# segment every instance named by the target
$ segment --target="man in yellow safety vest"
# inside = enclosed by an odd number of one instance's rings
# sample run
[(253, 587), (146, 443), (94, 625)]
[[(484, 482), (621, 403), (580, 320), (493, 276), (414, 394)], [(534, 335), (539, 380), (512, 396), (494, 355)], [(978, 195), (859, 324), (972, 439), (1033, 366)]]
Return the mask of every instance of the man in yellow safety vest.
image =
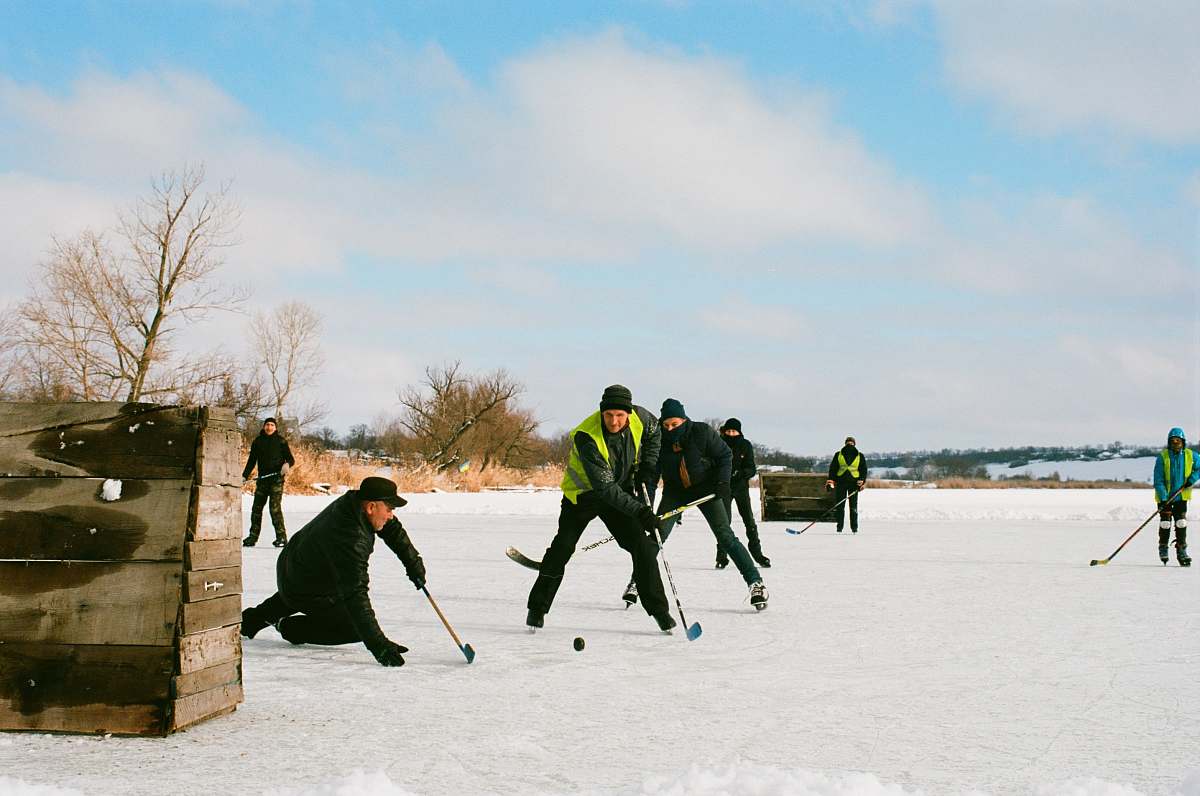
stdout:
[(1170, 534), (1173, 519), (1176, 537), (1176, 556), (1180, 566), (1189, 567), (1192, 559), (1188, 556), (1186, 539), (1187, 527), (1186, 511), (1191, 495), (1191, 487), (1200, 477), (1196, 451), (1187, 448), (1183, 428), (1176, 427), (1169, 430), (1167, 446), (1156, 459), (1153, 478), (1160, 516), (1159, 533), (1159, 558), (1164, 565), (1168, 563)]
[(585, 419), (571, 433), (571, 451), (562, 482), (563, 494), (557, 532), (545, 554), (527, 602), (527, 625), (532, 629), (543, 627), (544, 615), (548, 613), (583, 530), (598, 516), (618, 543), (633, 558), (634, 578), (645, 610), (665, 633), (675, 626), (665, 594), (657, 561), (658, 545), (654, 535), (659, 523), (649, 504), (638, 496), (644, 489), (651, 501), (656, 484), (661, 435), (657, 418), (645, 408), (633, 404), (631, 390), (619, 384), (604, 389), (599, 410)]
[(835, 490), (835, 500), (838, 505), (837, 522), (837, 532), (842, 533), (844, 526), (845, 502), (849, 503), (850, 526), (853, 533), (858, 533), (858, 495), (865, 488), (868, 470), (866, 458), (857, 450), (855, 437), (848, 436), (842, 448), (833, 457), (829, 468), (826, 485), (826, 490)]

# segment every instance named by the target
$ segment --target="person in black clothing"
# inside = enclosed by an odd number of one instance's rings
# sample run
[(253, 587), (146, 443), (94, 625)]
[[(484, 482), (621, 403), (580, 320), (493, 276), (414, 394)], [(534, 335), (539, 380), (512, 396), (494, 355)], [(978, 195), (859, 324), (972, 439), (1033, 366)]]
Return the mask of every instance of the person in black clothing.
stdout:
[(632, 556), (635, 583), (643, 597), (643, 607), (665, 632), (677, 624), (671, 616), (657, 563), (658, 546), (653, 534), (659, 523), (649, 505), (634, 495), (640, 492), (652, 493), (657, 481), (656, 472), (660, 435), (657, 419), (647, 409), (633, 404), (631, 390), (621, 385), (612, 385), (604, 390), (598, 410), (578, 425), (571, 433), (572, 448), (562, 482), (563, 494), (557, 531), (543, 558), (538, 576), (528, 596), (526, 624), (532, 629), (543, 627), (545, 614), (549, 612), (582, 532), (593, 519), (599, 517), (620, 546)]
[(425, 585), (426, 572), (423, 562), (393, 510), (408, 502), (397, 495), (396, 484), (387, 478), (367, 477), (357, 489), (339, 497), (296, 533), (280, 554), (276, 566), (277, 592), (259, 605), (242, 611), (241, 635), (251, 639), (268, 625), (274, 625), (283, 638), (294, 644), (338, 645), (362, 642), (383, 666), (402, 666), (407, 648), (389, 640), (380, 628), (369, 598), (368, 562), (378, 536), (400, 559), (409, 578), (419, 590)]
[(835, 490), (835, 502), (840, 503), (837, 515), (837, 532), (841, 533), (844, 527), (845, 505), (842, 501), (848, 496), (851, 533), (858, 533), (858, 496), (865, 487), (868, 473), (867, 461), (857, 449), (855, 437), (847, 436), (843, 448), (834, 455), (829, 468), (826, 485), (826, 490)]
[[(768, 596), (760, 575), (749, 553), (730, 528), (725, 506), (731, 498), (730, 480), (733, 459), (730, 449), (709, 425), (690, 421), (680, 401), (668, 397), (661, 407), (662, 447), (658, 462), (663, 484), (663, 497), (657, 511), (662, 514), (696, 500), (710, 493), (720, 498), (701, 504), (698, 508), (705, 518), (721, 549), (731, 558), (749, 588), (751, 602), (758, 611), (766, 608)], [(662, 521), (661, 536), (663, 545), (681, 517), (677, 515)]]
[[(730, 486), (732, 496), (725, 499), (726, 513), (732, 523), (732, 506), (735, 501), (740, 516), (746, 529), (749, 552), (757, 565), (766, 568), (771, 566), (770, 559), (763, 554), (749, 493), (749, 481), (757, 475), (753, 446), (742, 434), (741, 422), (736, 418), (729, 418), (720, 428), (724, 442), (730, 447), (732, 458)], [(716, 556), (716, 568), (723, 569), (728, 565), (729, 560), (724, 550), (718, 544)]]
[(255, 546), (261, 530), (263, 507), (269, 500), (271, 518), (276, 537), (273, 543), (274, 547), (282, 547), (288, 541), (282, 509), (282, 497), (286, 475), (295, 462), (287, 441), (278, 433), (276, 419), (269, 416), (264, 422), (260, 433), (251, 444), (248, 460), (243, 471), (243, 479), (249, 479), (256, 466), (259, 474), (256, 484), (248, 535), (243, 542), (243, 546)]

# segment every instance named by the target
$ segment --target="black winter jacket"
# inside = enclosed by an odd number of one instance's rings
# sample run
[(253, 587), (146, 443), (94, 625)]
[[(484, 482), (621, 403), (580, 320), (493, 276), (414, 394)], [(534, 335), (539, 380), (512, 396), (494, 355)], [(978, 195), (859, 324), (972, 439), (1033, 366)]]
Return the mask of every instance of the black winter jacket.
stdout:
[[(298, 611), (317, 610), (342, 603), (363, 643), (374, 653), (388, 640), (377, 622), (369, 597), (368, 560), (374, 549), (376, 535), (362, 510), (357, 491), (350, 491), (334, 501), (296, 533), (281, 550), (277, 563), (277, 587), (285, 602)], [(378, 535), (395, 553), (403, 564), (409, 577), (424, 582), (424, 564), (399, 520), (392, 517)]]
[(728, 436), (722, 435), (722, 439), (730, 449), (732, 454), (731, 477), (731, 485), (742, 487), (747, 486), (749, 481), (757, 475), (753, 445), (743, 436)]
[[(839, 467), (836, 452), (831, 461), (828, 473), (827, 480), (840, 481), (847, 486), (854, 486), (860, 480), (865, 482), (868, 472), (867, 461), (864, 455), (859, 465), (859, 478), (854, 478), (848, 470), (839, 480), (837, 474)], [(838, 452), (843, 454), (848, 465), (852, 465), (856, 456), (862, 455), (856, 447), (845, 446)]]
[(606, 445), (609, 451), (609, 462), (605, 461), (593, 439), (582, 431), (576, 432), (573, 441), (592, 489), (578, 496), (581, 503), (600, 503), (633, 517), (644, 504), (634, 496), (639, 483), (657, 484), (657, 469), (660, 452), (661, 431), (658, 420), (650, 411), (635, 404), (634, 411), (644, 423), (638, 465), (634, 467), (634, 444), (632, 431), (629, 426), (616, 435), (604, 432)]
[(251, 445), (247, 463), (243, 471), (243, 479), (248, 479), (257, 464), (259, 476), (278, 473), (285, 462), (290, 466), (295, 466), (295, 460), (287, 442), (279, 432), (269, 435), (260, 432)]
[[(664, 440), (659, 458), (659, 467), (662, 475), (664, 503), (688, 502), (711, 492), (717, 485), (730, 483), (733, 457), (729, 446), (723, 442), (719, 434), (707, 424), (689, 420), (685, 423), (683, 434), (679, 441), (680, 451), (673, 450), (673, 446)], [(691, 488), (684, 487), (680, 470), (681, 459), (685, 462)]]

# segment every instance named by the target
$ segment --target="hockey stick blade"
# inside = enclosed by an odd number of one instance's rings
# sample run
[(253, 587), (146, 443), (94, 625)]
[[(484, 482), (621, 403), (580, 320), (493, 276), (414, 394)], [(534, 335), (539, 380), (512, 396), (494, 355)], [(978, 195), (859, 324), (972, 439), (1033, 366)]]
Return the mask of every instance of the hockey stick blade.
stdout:
[(697, 622), (686, 628), (685, 635), (689, 641), (693, 641), (699, 638), (702, 633), (702, 629), (699, 623)]
[(798, 530), (791, 528), (785, 528), (785, 530), (788, 534), (797, 535), (804, 533), (804, 530)]
[(1101, 560), (1091, 560), (1089, 565), (1092, 566), (1102, 565), (1106, 565), (1109, 563), (1109, 559), (1105, 559)]
[(469, 643), (465, 643), (460, 648), (466, 658), (468, 664), (472, 663), (475, 658), (475, 652)]
[(515, 562), (521, 565), (536, 571), (540, 571), (541, 562), (529, 558), (515, 548), (510, 546), (506, 551), (506, 555)]

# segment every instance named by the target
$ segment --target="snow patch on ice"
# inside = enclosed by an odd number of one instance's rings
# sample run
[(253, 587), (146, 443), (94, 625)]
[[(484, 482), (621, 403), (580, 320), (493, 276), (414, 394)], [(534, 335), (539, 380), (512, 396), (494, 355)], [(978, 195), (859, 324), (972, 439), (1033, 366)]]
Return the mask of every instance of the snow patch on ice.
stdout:
[(263, 792), (265, 796), (416, 796), (412, 792), (404, 789), (394, 783), (384, 771), (366, 772), (359, 770), (339, 781), (314, 787), (298, 788), (269, 789)]
[(116, 501), (120, 499), (122, 491), (122, 481), (117, 479), (106, 479), (102, 485), (101, 496), (103, 500), (110, 502)]
[[(738, 762), (725, 767), (693, 766), (682, 775), (649, 777), (641, 786), (617, 791), (621, 794), (649, 796), (732, 796), (736, 794), (752, 794), (758, 796), (914, 796), (925, 793), (922, 789), (909, 790), (898, 784), (881, 782), (874, 774), (862, 772), (836, 774), (802, 769), (789, 769)], [(1131, 786), (1090, 777), (1040, 785), (1033, 791), (1038, 796), (1144, 796), (1143, 792)], [(1173, 793), (1179, 796), (1200, 796), (1200, 769), (1188, 774)], [(986, 791), (974, 789), (962, 792), (964, 796), (988, 796)]]
[(724, 768), (693, 766), (684, 774), (674, 777), (651, 777), (638, 789), (625, 790), (619, 793), (671, 796), (723, 796), (735, 794), (753, 794), (757, 796), (898, 796), (921, 794), (921, 790), (910, 791), (896, 784), (885, 784), (872, 774), (856, 772), (841, 774), (830, 774), (800, 769), (789, 770), (745, 763), (736, 763)]
[(78, 790), (47, 785), (34, 784), (23, 780), (8, 777), (0, 776), (0, 794), (7, 796), (83, 796), (82, 792)]

